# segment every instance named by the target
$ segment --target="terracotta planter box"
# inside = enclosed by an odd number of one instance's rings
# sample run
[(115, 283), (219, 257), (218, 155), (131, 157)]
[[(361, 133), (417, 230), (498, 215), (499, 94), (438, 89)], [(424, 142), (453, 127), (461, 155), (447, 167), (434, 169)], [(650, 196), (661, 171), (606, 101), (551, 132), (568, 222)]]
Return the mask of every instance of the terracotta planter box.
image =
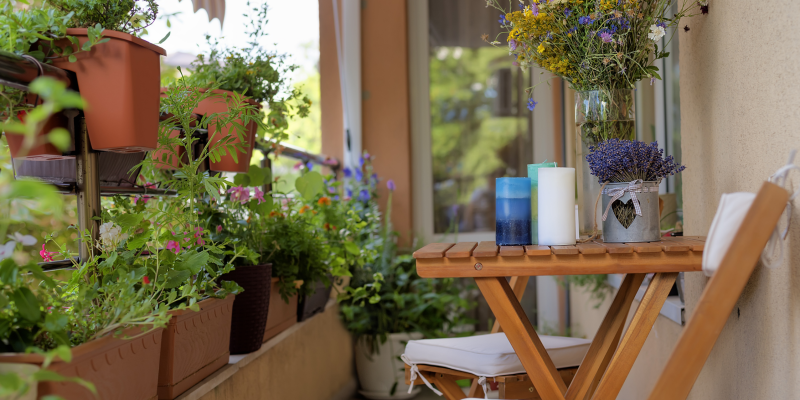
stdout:
[(210, 298), (199, 302), (201, 310), (197, 312), (186, 310), (169, 312), (172, 316), (164, 333), (161, 348), (160, 364), (158, 374), (158, 399), (173, 399), (228, 363), (229, 359), (228, 344), (230, 339), (232, 310), (235, 296), (230, 295), (223, 299)]
[[(111, 40), (92, 47), (91, 51), (76, 53), (77, 62), (69, 62), (65, 57), (52, 61), (56, 67), (75, 72), (77, 77), (80, 93), (89, 104), (84, 112), (92, 149), (119, 152), (140, 152), (156, 149), (159, 119), (160, 63), (159, 57), (166, 54), (165, 50), (144, 40), (122, 32), (104, 30), (103, 37)], [(72, 28), (67, 30), (67, 34), (77, 37), (81, 46), (88, 40), (86, 28)]]
[[(7, 134), (6, 137), (12, 157), (18, 159), (37, 161), (45, 161), (69, 159), (73, 159), (75, 156), (64, 156), (61, 151), (49, 142), (37, 145), (30, 149), (24, 157), (21, 157), (21, 152), (24, 140), (24, 136), (15, 134)], [(41, 124), (37, 133), (37, 141), (51, 132), (54, 128), (68, 128), (68, 119), (61, 111), (51, 116)], [(42, 99), (38, 99), (36, 95), (32, 94), (28, 94), (26, 98), (26, 103), (39, 105), (43, 102)]]
[[(297, 323), (298, 294), (291, 297), (288, 304), (282, 299), (280, 293), (278, 285), (279, 279), (272, 277), (271, 282), (269, 308), (265, 331), (263, 341), (265, 342)], [(302, 286), (303, 281), (295, 281), (296, 287)]]
[[(245, 126), (245, 131), (243, 134), (249, 145), (246, 153), (237, 152), (238, 164), (226, 150), (226, 155), (222, 156), (219, 162), (210, 161), (210, 168), (212, 171), (233, 172), (245, 173), (248, 172), (258, 126), (256, 122), (252, 121)], [(219, 96), (215, 96), (202, 101), (194, 111), (195, 113), (204, 115), (216, 113), (228, 112), (228, 100)], [(227, 126), (208, 139), (218, 141), (229, 135), (233, 135), (233, 126)], [(233, 92), (217, 89), (212, 92), (216, 94), (222, 94), (226, 93), (230, 96)], [(259, 103), (248, 99), (247, 102), (260, 108), (262, 107)], [(216, 128), (214, 124), (209, 124), (209, 133), (214, 132)], [(240, 141), (237, 136), (232, 143), (239, 143)]]
[[(157, 329), (142, 335), (141, 328), (130, 328), (123, 333), (129, 336), (141, 335), (132, 339), (123, 339), (124, 336), (116, 337), (108, 336), (83, 344), (72, 349), (72, 362), (68, 363), (57, 361), (51, 364), (49, 369), (67, 377), (79, 377), (93, 383), (96, 387), (99, 399), (132, 400), (155, 400), (157, 396), (159, 361), (163, 329)], [(57, 395), (67, 399), (91, 399), (95, 398), (88, 390), (75, 383), (42, 382), (38, 383), (38, 396)], [(41, 365), (43, 359), (41, 355), (29, 354), (7, 354), (0, 355), (0, 362), (11, 362)]]

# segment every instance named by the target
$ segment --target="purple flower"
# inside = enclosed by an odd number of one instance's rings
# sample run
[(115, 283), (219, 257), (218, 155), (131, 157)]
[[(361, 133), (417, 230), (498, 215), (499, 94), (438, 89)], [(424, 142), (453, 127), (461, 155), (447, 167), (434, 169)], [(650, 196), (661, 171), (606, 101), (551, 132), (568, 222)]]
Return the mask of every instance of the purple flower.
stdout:
[(361, 170), (359, 169), (355, 171), (355, 179), (360, 182), (361, 181), (363, 180), (363, 174)]
[(371, 197), (369, 193), (366, 189), (362, 189), (359, 193), (358, 200), (365, 202), (369, 201)]
[(351, 178), (352, 176), (352, 171), (349, 167), (345, 167), (343, 170), (343, 174), (345, 178)]
[(639, 141), (611, 139), (589, 147), (590, 152), (586, 157), (592, 175), (598, 177), (599, 182), (628, 182), (640, 179), (647, 181), (655, 181), (683, 171), (685, 167), (675, 162), (672, 156), (663, 157), (663, 149), (659, 149), (657, 142), (649, 144)]
[(330, 194), (334, 194), (335, 192), (335, 188), (333, 187), (328, 187), (328, 193)]
[(352, 190), (348, 188), (345, 193), (346, 193), (346, 199), (348, 199), (352, 198), (353, 194)]
[(571, 10), (567, 8), (565, 8), (564, 11), (565, 16), (568, 17), (572, 14), (572, 10)]
[(517, 45), (517, 41), (513, 39), (509, 41), (509, 47), (512, 51), (516, 50)]
[(665, 22), (662, 20), (660, 20), (656, 25), (663, 28), (666, 28), (667, 26), (666, 22)]
[(579, 18), (579, 24), (584, 25), (590, 25), (595, 21), (589, 16), (584, 16)]
[(504, 14), (501, 14), (499, 19), (498, 22), (501, 26), (505, 26), (506, 25), (508, 21), (505, 16)]
[(313, 163), (309, 161), (309, 162), (306, 163), (306, 166), (309, 171), (311, 171), (313, 168)]
[(394, 191), (396, 188), (394, 181), (391, 179), (390, 178), (387, 182), (387, 187), (390, 191)]
[(536, 102), (531, 98), (530, 97), (527, 103), (527, 108), (531, 111), (533, 111), (538, 102)]
[(335, 195), (333, 198), (333, 200), (337, 200), (336, 201), (340, 200), (340, 196), (339, 195)]
[(539, 12), (538, 5), (534, 3), (535, 4), (531, 4), (531, 9), (533, 17), (534, 16), (538, 16)]
[(611, 32), (605, 31), (601, 31), (599, 34), (600, 39), (605, 43), (610, 43), (613, 41)]

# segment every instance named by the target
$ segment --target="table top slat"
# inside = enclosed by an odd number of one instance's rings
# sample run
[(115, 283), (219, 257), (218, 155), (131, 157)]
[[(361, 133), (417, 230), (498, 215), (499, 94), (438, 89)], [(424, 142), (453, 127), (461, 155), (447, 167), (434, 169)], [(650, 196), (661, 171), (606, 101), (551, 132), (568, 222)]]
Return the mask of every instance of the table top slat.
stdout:
[(575, 245), (571, 245), (569, 246), (551, 246), (551, 247), (553, 254), (560, 255), (575, 255), (579, 254), (579, 249)]
[(473, 251), (478, 244), (477, 242), (461, 242), (456, 244), (446, 252), (445, 256), (448, 258), (467, 258), (471, 256)]
[(499, 255), (503, 257), (510, 257), (523, 256), (525, 253), (523, 246), (500, 246)]
[(599, 245), (604, 246), (607, 250), (609, 254), (629, 254), (634, 252), (634, 248), (629, 245), (622, 243), (606, 243), (601, 240), (603, 239), (596, 239), (594, 242)]
[(478, 245), (472, 252), (473, 257), (493, 257), (497, 256), (498, 252), (498, 247), (494, 241), (481, 241)]
[(636, 253), (655, 253), (662, 252), (663, 249), (659, 242), (645, 242), (641, 243), (625, 243), (633, 248)]
[(594, 254), (605, 254), (607, 250), (605, 246), (590, 242), (585, 243), (580, 243), (576, 245), (581, 254), (587, 254), (585, 255)]
[(664, 237), (660, 243), (662, 246), (664, 251), (669, 252), (686, 252), (691, 251), (691, 246), (684, 241), (679, 238), (675, 237)]
[(703, 252), (705, 243), (705, 238), (699, 237), (683, 237), (683, 239), (686, 243), (690, 245), (692, 251)]
[(530, 246), (525, 246), (526, 254), (529, 256), (547, 256), (551, 255), (551, 251), (550, 247), (546, 246), (532, 245), (528, 245)]
[(446, 251), (455, 245), (454, 243), (432, 243), (427, 245), (413, 253), (413, 257), (418, 259), (443, 258)]

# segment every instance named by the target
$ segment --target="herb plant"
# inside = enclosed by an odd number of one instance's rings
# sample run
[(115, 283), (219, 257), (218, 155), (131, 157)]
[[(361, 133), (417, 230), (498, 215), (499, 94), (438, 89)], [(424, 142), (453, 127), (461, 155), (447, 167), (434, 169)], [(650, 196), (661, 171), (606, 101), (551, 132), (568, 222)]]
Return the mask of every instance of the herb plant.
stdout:
[(657, 181), (683, 171), (685, 167), (675, 162), (673, 156), (663, 156), (663, 149), (658, 149), (658, 142), (653, 142), (648, 145), (642, 141), (630, 140), (611, 139), (590, 147), (590, 152), (585, 159), (589, 163), (591, 174), (597, 177), (600, 183), (609, 182), (629, 182), (637, 180), (648, 181)]
[(144, 33), (146, 28), (154, 23), (158, 15), (158, 3), (154, 0), (116, 0), (112, 1), (104, 0), (47, 0), (48, 5), (60, 11), (69, 16), (70, 27), (77, 28), (89, 28), (99, 25), (103, 28), (139, 36)]

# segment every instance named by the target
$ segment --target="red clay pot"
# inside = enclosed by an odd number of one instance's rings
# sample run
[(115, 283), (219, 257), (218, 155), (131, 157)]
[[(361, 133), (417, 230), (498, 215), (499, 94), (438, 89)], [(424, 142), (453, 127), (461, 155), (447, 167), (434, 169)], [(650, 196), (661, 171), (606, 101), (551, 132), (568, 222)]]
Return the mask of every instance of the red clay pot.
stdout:
[[(298, 294), (289, 298), (288, 305), (281, 297), (278, 285), (280, 279), (272, 277), (271, 282), (269, 308), (265, 331), (263, 341), (265, 342), (279, 334), (297, 323)], [(295, 281), (297, 289), (302, 286), (303, 281)]]
[(162, 342), (160, 364), (158, 375), (158, 399), (173, 399), (193, 386), (229, 362), (228, 346), (230, 339), (232, 310), (235, 296), (230, 295), (223, 299), (210, 298), (199, 302), (201, 311), (184, 310), (169, 312), (172, 316), (165, 331)]
[[(247, 139), (249, 146), (246, 153), (237, 152), (238, 164), (229, 153), (223, 156), (219, 162), (210, 162), (210, 169), (213, 171), (247, 173), (249, 168), (251, 158), (258, 126), (256, 122), (252, 121), (245, 126), (244, 137)], [(196, 114), (204, 114), (221, 113), (229, 111), (226, 99), (220, 96), (214, 96), (202, 101), (194, 111)], [(218, 141), (232, 133), (233, 126), (226, 126), (209, 139), (211, 140)], [(211, 92), (220, 95), (227, 93), (229, 96), (234, 92), (218, 89)], [(247, 99), (247, 102), (261, 109), (261, 105), (255, 101)], [(210, 133), (216, 131), (216, 126), (210, 123), (209, 130)], [(240, 143), (238, 137), (231, 143)], [(237, 121), (241, 124), (241, 120)]]
[[(77, 62), (69, 62), (67, 58), (60, 58), (52, 61), (56, 67), (76, 72), (80, 93), (88, 104), (85, 114), (87, 129), (93, 149), (118, 152), (140, 152), (156, 149), (159, 119), (160, 63), (159, 56), (167, 55), (164, 49), (127, 33), (105, 30), (102, 35), (111, 41), (94, 46), (89, 52), (76, 53)], [(67, 34), (78, 38), (81, 46), (88, 40), (86, 28), (67, 28)]]
[[(37, 161), (57, 160), (70, 159), (75, 156), (63, 156), (61, 151), (49, 142), (35, 146), (28, 151), (26, 157), (21, 157), (21, 152), (25, 136), (13, 134), (6, 134), (7, 142), (13, 158)], [(63, 113), (59, 112), (50, 117), (41, 124), (37, 133), (37, 140), (46, 135), (56, 128), (68, 128), (68, 119)], [(26, 98), (26, 103), (38, 105), (44, 102), (34, 94), (28, 94)]]
[[(142, 335), (140, 328), (129, 328), (123, 334), (135, 339), (123, 339), (124, 336), (116, 337), (108, 336), (85, 343), (72, 349), (72, 362), (68, 363), (57, 361), (53, 362), (48, 369), (67, 377), (79, 377), (96, 385), (98, 399), (133, 400), (155, 400), (157, 396), (158, 371), (163, 329), (159, 328)], [(75, 383), (41, 382), (38, 385), (38, 396), (55, 395), (68, 399), (95, 399), (89, 390)], [(44, 357), (34, 354), (7, 354), (0, 355), (0, 362), (23, 363), (41, 365)]]

